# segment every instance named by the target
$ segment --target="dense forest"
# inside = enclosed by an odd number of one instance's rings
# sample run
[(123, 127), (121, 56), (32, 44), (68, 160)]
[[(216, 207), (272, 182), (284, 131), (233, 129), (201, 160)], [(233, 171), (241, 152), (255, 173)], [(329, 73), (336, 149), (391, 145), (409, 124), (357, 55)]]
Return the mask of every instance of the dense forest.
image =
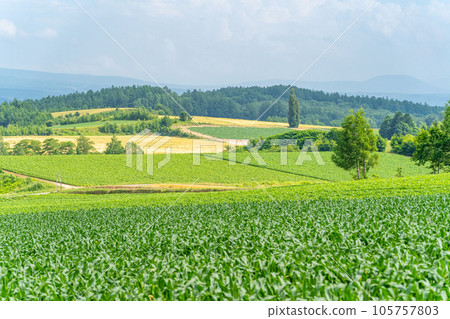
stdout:
[[(260, 120), (287, 121), (288, 102), (289, 94), (284, 94), (271, 108), (271, 104), (289, 87), (281, 85), (268, 87), (232, 87), (209, 91), (189, 91), (181, 95), (175, 93), (166, 88), (169, 96), (161, 88), (146, 86), (114, 87), (97, 91), (90, 91), (34, 100), (6, 102), (0, 105), (0, 126), (16, 125), (20, 126), (45, 124), (52, 118), (50, 112), (95, 108), (142, 107), (160, 114), (179, 115), (182, 110), (181, 106), (192, 115), (235, 118), (256, 120), (266, 109), (270, 108)], [(411, 114), (419, 125), (427, 122), (426, 117), (438, 118), (443, 116), (444, 108), (431, 106), (424, 104), (389, 99), (364, 96), (349, 96), (336, 93), (329, 93), (307, 89), (295, 88), (295, 93), (300, 101), (301, 116), (300, 120), (302, 124), (310, 124), (338, 126), (351, 109), (358, 109), (363, 107), (372, 127), (378, 127), (387, 116), (399, 111)]]

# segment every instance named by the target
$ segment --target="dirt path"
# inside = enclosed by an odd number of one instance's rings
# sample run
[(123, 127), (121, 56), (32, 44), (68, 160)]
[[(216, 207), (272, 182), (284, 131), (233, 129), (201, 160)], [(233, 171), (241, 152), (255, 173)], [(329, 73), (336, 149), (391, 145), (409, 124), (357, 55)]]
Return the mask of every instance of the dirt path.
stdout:
[(39, 181), (42, 182), (48, 183), (53, 185), (61, 187), (64, 189), (78, 189), (82, 187), (67, 184), (61, 183), (56, 182), (43, 179), (25, 175), (9, 171), (2, 169), (3, 172), (7, 174), (13, 175), (22, 178), (31, 178)]
[[(198, 184), (194, 185), (186, 184), (164, 184), (160, 183), (154, 184), (138, 184), (116, 185), (110, 185), (88, 186), (77, 186), (61, 183), (59, 183), (40, 178), (37, 178), (5, 170), (2, 170), (4, 173), (16, 176), (22, 178), (30, 178), (57, 186), (61, 187), (64, 189), (81, 189), (85, 188), (106, 189), (112, 189), (110, 190), (119, 189), (140, 189), (140, 188), (161, 190), (176, 189), (186, 189), (209, 190), (228, 190), (239, 189), (239, 187), (233, 185), (213, 184)], [(34, 195), (44, 195), (49, 193), (40, 193), (38, 194), (31, 194)]]

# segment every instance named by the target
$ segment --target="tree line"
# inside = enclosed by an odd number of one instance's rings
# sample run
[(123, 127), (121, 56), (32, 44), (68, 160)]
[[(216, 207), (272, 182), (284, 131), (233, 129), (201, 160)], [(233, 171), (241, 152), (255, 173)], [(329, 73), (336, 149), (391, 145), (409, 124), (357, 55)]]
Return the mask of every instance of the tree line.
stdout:
[[(35, 155), (86, 155), (95, 152), (94, 142), (85, 136), (82, 135), (77, 139), (76, 144), (70, 141), (65, 141), (61, 142), (54, 138), (49, 138), (44, 140), (42, 144), (39, 140), (24, 139), (15, 144), (11, 149), (10, 145), (4, 141), (0, 135), (0, 155), (28, 156)], [(125, 154), (125, 148), (114, 134), (103, 153), (108, 154)]]
[[(332, 160), (337, 166), (350, 171), (355, 170), (354, 179), (368, 178), (370, 169), (378, 164), (379, 157), (377, 152), (385, 152), (387, 139), (374, 132), (366, 118), (364, 110), (362, 108), (357, 112), (346, 116), (341, 124), (341, 129), (331, 129), (330, 131), (310, 130), (299, 131), (295, 130), (266, 138), (254, 139), (250, 140), (248, 148), (257, 147), (258, 149), (272, 151), (280, 149), (281, 145), (275, 145), (274, 141), (292, 140), (296, 141), (296, 145), (287, 145), (287, 150), (300, 151), (308, 140), (313, 140), (317, 151), (333, 151)], [(446, 106), (443, 122), (434, 122), (429, 128), (424, 126), (416, 137), (410, 134), (404, 135), (396, 135), (406, 131), (388, 131), (393, 134), (391, 138), (391, 146), (394, 153), (410, 156), (417, 165), (427, 165), (435, 173), (440, 173), (443, 169), (448, 171), (450, 167), (450, 101)], [(400, 113), (395, 114), (394, 119), (386, 118), (386, 125), (390, 124), (392, 128), (398, 127), (407, 129), (407, 122), (411, 124), (410, 130), (419, 131), (410, 121), (409, 115)], [(296, 108), (295, 98), (291, 92), (292, 108)], [(401, 176), (401, 169), (397, 175)], [(397, 126), (392, 123), (397, 123)]]
[[(45, 124), (49, 120), (54, 120), (49, 112), (99, 108), (120, 108), (124, 107), (137, 108), (141, 107), (158, 114), (177, 115), (185, 109), (190, 115), (234, 118), (254, 120), (264, 113), (260, 120), (275, 120), (288, 122), (289, 94), (284, 94), (274, 105), (273, 102), (289, 87), (282, 85), (267, 87), (231, 87), (208, 91), (192, 90), (179, 95), (166, 87), (169, 97), (161, 88), (148, 86), (114, 87), (97, 91), (90, 91), (46, 98), (35, 100), (5, 102), (0, 105), (0, 126), (6, 127), (11, 124), (22, 126)], [(414, 102), (364, 96), (348, 96), (344, 94), (330, 93), (299, 88), (293, 88), (295, 94), (300, 101), (301, 115), (299, 119), (300, 123), (309, 124), (338, 126), (351, 109), (364, 108), (368, 120), (372, 127), (378, 127), (388, 115), (398, 111), (411, 114), (417, 121), (426, 123), (443, 117), (443, 108)]]

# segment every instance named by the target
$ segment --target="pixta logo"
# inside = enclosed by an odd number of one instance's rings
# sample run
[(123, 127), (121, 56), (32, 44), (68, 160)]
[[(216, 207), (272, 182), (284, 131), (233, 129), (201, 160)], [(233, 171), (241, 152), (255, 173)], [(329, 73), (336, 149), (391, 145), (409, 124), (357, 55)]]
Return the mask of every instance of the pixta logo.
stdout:
[(144, 130), (128, 140), (126, 144), (126, 166), (131, 168), (135, 166), (136, 170), (143, 172), (144, 170), (144, 161), (146, 161), (146, 170), (147, 174), (152, 175), (154, 174), (155, 166), (155, 154), (165, 153), (165, 157), (156, 164), (158, 170), (171, 161), (172, 148), (169, 146), (165, 147), (172, 138), (167, 136), (162, 136), (158, 133), (153, 133), (148, 130)]

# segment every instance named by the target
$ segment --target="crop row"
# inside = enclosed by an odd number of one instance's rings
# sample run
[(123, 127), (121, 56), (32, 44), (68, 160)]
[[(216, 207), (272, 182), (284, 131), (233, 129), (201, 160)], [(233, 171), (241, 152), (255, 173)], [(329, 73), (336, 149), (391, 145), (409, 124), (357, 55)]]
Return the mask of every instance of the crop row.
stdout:
[(59, 193), (40, 196), (31, 196), (11, 197), (7, 195), (0, 196), (0, 214), (27, 212), (56, 211), (65, 209), (104, 208), (111, 208), (145, 206), (170, 206), (174, 204), (193, 204), (226, 203), (257, 201), (332, 199), (372, 198), (398, 196), (413, 196), (443, 194), (450, 194), (450, 174), (445, 174), (399, 178), (377, 179), (331, 183), (305, 183), (301, 185), (279, 187), (259, 188), (263, 186), (255, 183), (255, 187), (248, 190), (201, 193), (191, 193), (188, 189), (186, 193), (124, 194), (87, 195), (64, 193)]
[(9, 300), (324, 300), (450, 300), (449, 274), (450, 222), (449, 195), (368, 199), (229, 203), (164, 207), (115, 209), (97, 209), (27, 214), (9, 214), (0, 216), (0, 299)]

